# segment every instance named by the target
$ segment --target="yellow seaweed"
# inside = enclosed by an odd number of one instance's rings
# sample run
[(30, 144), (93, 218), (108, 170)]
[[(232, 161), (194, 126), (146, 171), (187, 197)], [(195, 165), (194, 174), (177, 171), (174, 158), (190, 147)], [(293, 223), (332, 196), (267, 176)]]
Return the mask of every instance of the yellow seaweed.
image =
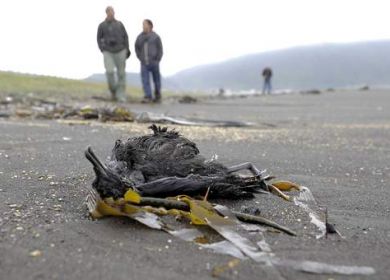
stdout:
[(134, 204), (139, 204), (141, 201), (141, 197), (138, 193), (133, 190), (129, 190), (125, 193), (124, 198), (124, 200), (127, 202), (136, 203)]
[(232, 221), (221, 216), (217, 212), (210, 203), (204, 200), (196, 200), (191, 198), (187, 196), (179, 196), (178, 199), (188, 204), (190, 208), (189, 218), (190, 218), (192, 224), (197, 225), (209, 225), (210, 220), (211, 221), (216, 224), (221, 225), (232, 225), (233, 223)]
[(92, 211), (90, 211), (92, 217), (95, 218), (100, 218), (106, 216), (125, 216), (125, 215), (121, 210), (121, 209), (100, 199), (99, 198), (96, 202), (96, 206), (94, 210)]
[(289, 181), (274, 181), (276, 182), (272, 182), (272, 185), (281, 191), (287, 191), (296, 190), (300, 191), (302, 187), (297, 184)]

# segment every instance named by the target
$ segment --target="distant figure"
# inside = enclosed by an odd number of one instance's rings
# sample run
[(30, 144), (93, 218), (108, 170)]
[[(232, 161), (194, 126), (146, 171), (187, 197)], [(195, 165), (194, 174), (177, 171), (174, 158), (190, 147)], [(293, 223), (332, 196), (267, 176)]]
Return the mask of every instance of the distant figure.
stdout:
[[(149, 103), (153, 101), (157, 103), (161, 102), (161, 78), (159, 66), (161, 60), (163, 55), (163, 49), (162, 42), (158, 34), (153, 31), (153, 24), (151, 20), (145, 19), (143, 22), (143, 31), (137, 38), (135, 45), (136, 54), (141, 63), (141, 75), (144, 93), (144, 98), (143, 103)], [(150, 73), (153, 79), (154, 85), (154, 98), (153, 100), (150, 79)]]
[[(124, 25), (119, 21), (115, 19), (115, 13), (113, 7), (109, 6), (106, 9), (106, 19), (99, 25), (97, 35), (97, 40), (99, 48), (103, 54), (107, 80), (112, 99), (115, 101), (126, 102), (125, 90), (126, 88), (126, 74), (125, 70), (126, 66), (126, 60), (130, 55), (128, 36)], [(116, 78), (115, 75), (115, 68), (116, 70)]]
[(225, 89), (221, 87), (222, 88), (219, 88), (218, 92), (218, 96), (221, 97), (225, 96)]
[(262, 75), (264, 79), (263, 90), (263, 94), (267, 94), (265, 93), (271, 94), (272, 89), (271, 82), (272, 75), (272, 71), (270, 67), (265, 67), (262, 73)]

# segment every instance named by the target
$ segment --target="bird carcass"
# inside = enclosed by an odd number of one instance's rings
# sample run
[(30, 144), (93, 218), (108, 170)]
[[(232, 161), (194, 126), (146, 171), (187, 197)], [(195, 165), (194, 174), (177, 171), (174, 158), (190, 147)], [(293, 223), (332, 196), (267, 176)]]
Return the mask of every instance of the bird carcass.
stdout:
[[(93, 186), (101, 197), (111, 197), (116, 198), (123, 197), (127, 190), (131, 189), (143, 196), (164, 197), (179, 195), (188, 195), (193, 196), (200, 195), (204, 196), (208, 190), (209, 198), (228, 198), (232, 199), (253, 197), (253, 193), (270, 190), (266, 182), (270, 177), (266, 175), (254, 165), (248, 162), (228, 167), (215, 160), (206, 160), (201, 154), (196, 144), (175, 131), (153, 125), (151, 127), (153, 134), (130, 138), (126, 141), (117, 140), (113, 148), (110, 160), (107, 164), (101, 162), (90, 147), (85, 152), (87, 159), (92, 163), (96, 176)], [(235, 172), (247, 169), (253, 174), (249, 177), (242, 177)]]
[[(282, 182), (267, 183), (272, 177), (266, 175), (264, 170), (260, 170), (253, 164), (248, 162), (228, 167), (215, 160), (207, 160), (201, 155), (197, 145), (174, 130), (170, 130), (152, 125), (150, 128), (153, 133), (138, 137), (131, 137), (126, 141), (116, 140), (109, 161), (105, 164), (101, 162), (89, 146), (85, 153), (86, 158), (92, 163), (96, 177), (92, 184), (95, 194), (91, 197), (96, 201), (90, 204), (90, 212), (96, 213), (95, 209), (97, 197), (104, 200), (121, 202), (126, 197), (140, 197), (132, 200), (139, 204), (188, 211), (189, 207), (180, 201), (166, 200), (160, 198), (180, 196), (185, 196), (209, 198), (225, 198), (230, 199), (253, 198), (255, 193), (270, 191), (288, 199), (278, 188)], [(287, 229), (261, 217), (240, 213), (235, 213), (238, 219), (248, 222), (262, 223), (279, 229), (287, 233), (294, 234)], [(243, 177), (235, 172), (246, 169), (251, 172), (252, 176)], [(293, 183), (285, 182), (282, 184), (285, 191), (289, 189), (288, 184), (293, 188), (299, 187)]]

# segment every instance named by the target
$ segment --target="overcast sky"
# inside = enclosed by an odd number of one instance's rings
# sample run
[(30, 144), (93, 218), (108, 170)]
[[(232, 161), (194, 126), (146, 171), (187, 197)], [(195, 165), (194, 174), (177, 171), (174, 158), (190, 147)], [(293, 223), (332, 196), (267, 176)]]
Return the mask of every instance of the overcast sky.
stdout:
[[(153, 20), (156, 32), (162, 37), (164, 48), (164, 55), (161, 67), (164, 75), (170, 75), (183, 69), (197, 65), (221, 61), (233, 57), (254, 53), (300, 45), (334, 42), (343, 42), (390, 39), (390, 1), (369, 0), (365, 1), (333, 0), (162, 0), (109, 0), (2, 0), (0, 22), (0, 70), (8, 70), (83, 79), (93, 73), (104, 72), (102, 56), (97, 47), (96, 38), (97, 26), (105, 17), (105, 6), (110, 5), (114, 6), (117, 19), (124, 23), (130, 38), (131, 49), (134, 54), (134, 40), (141, 30), (142, 19), (149, 18)], [(128, 61), (127, 71), (138, 71), (139, 65), (134, 55)]]

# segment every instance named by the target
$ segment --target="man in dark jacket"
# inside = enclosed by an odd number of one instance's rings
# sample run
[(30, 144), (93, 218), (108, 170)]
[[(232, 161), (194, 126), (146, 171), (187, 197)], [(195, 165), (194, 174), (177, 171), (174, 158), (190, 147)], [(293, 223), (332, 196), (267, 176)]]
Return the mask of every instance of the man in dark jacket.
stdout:
[(265, 93), (271, 94), (272, 89), (271, 80), (273, 74), (271, 68), (269, 67), (267, 67), (263, 69), (262, 75), (264, 79), (263, 90), (263, 94), (267, 94)]
[[(161, 77), (160, 73), (159, 64), (162, 58), (163, 54), (163, 48), (161, 40), (159, 36), (153, 30), (153, 24), (151, 20), (145, 19), (143, 22), (143, 31), (137, 38), (135, 45), (136, 54), (141, 63), (141, 75), (144, 93), (145, 94), (143, 102), (148, 103), (152, 101), (157, 102), (161, 102)], [(154, 92), (155, 96), (153, 101), (150, 80), (150, 73), (153, 79), (154, 85)]]
[[(130, 55), (128, 36), (124, 25), (119, 21), (115, 19), (115, 13), (113, 7), (110, 6), (106, 8), (106, 19), (99, 25), (97, 35), (97, 40), (99, 48), (103, 54), (104, 58), (104, 63), (108, 85), (113, 100), (117, 100), (122, 102), (126, 101), (125, 89), (126, 85), (126, 74), (125, 70), (126, 66), (126, 60)], [(115, 75), (115, 68), (116, 70), (116, 78)]]

